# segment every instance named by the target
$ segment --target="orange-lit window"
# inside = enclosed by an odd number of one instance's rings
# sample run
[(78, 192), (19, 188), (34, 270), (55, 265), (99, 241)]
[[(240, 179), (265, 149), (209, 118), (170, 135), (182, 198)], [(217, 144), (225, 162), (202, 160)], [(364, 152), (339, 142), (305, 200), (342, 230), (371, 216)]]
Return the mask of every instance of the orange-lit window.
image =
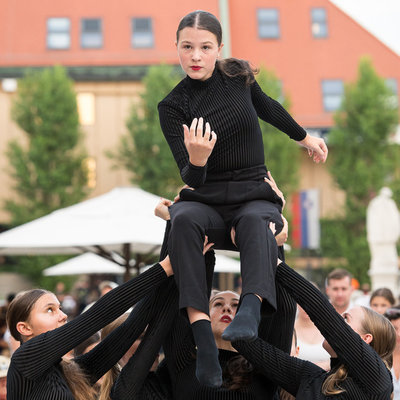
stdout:
[(80, 124), (84, 126), (90, 126), (94, 125), (95, 121), (95, 97), (93, 93), (77, 93), (77, 102), (79, 117)]
[(88, 188), (93, 189), (96, 187), (97, 181), (97, 168), (96, 161), (94, 157), (89, 157), (84, 160), (84, 165), (87, 172), (87, 184)]

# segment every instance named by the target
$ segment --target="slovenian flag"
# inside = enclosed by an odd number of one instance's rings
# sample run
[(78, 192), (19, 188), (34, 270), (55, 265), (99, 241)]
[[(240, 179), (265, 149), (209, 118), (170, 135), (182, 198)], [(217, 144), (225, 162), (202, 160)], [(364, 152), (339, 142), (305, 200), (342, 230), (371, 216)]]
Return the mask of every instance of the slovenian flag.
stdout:
[(293, 195), (292, 208), (292, 230), (293, 247), (305, 249), (319, 249), (320, 245), (320, 226), (319, 219), (320, 215), (319, 198), (319, 189), (308, 189), (310, 190), (305, 190)]

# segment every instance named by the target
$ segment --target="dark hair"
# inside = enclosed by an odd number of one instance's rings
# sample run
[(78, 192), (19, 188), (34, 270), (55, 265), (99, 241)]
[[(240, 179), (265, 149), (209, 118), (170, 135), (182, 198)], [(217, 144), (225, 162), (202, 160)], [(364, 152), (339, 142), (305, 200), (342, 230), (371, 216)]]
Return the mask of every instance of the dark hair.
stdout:
[(331, 280), (340, 280), (346, 277), (348, 277), (351, 285), (351, 282), (353, 277), (351, 273), (344, 269), (338, 268), (336, 269), (335, 269), (329, 273), (326, 279), (326, 286), (328, 286)]
[(384, 287), (383, 288), (379, 288), (377, 289), (371, 294), (370, 299), (370, 305), (374, 297), (382, 297), (384, 298), (393, 306), (395, 303), (396, 302), (392, 291), (388, 288)]
[(28, 320), (31, 312), (38, 299), (45, 294), (51, 293), (46, 290), (42, 289), (34, 289), (19, 293), (12, 301), (9, 306), (7, 312), (7, 322), (10, 332), (14, 339), (22, 343), (22, 338), (21, 334), (17, 331), (17, 323), (22, 321), (24, 322)]
[[(214, 34), (217, 40), (218, 46), (222, 45), (222, 28), (218, 19), (212, 14), (208, 12), (200, 10), (196, 10), (188, 14), (180, 20), (176, 34), (176, 39), (179, 43), (179, 35), (180, 31), (187, 27), (191, 27), (208, 31)], [(230, 78), (241, 76), (245, 77), (246, 85), (250, 85), (255, 80), (254, 76), (258, 70), (251, 67), (248, 61), (235, 58), (227, 58), (229, 59), (219, 60), (216, 65), (219, 70)]]
[(388, 319), (391, 321), (395, 320), (400, 319), (400, 304), (396, 304), (398, 305), (395, 305), (390, 308), (386, 309), (385, 313), (383, 315)]
[(241, 355), (233, 357), (227, 362), (223, 371), (223, 375), (224, 387), (230, 390), (239, 390), (244, 389), (251, 383), (254, 369), (251, 363), (247, 360)]

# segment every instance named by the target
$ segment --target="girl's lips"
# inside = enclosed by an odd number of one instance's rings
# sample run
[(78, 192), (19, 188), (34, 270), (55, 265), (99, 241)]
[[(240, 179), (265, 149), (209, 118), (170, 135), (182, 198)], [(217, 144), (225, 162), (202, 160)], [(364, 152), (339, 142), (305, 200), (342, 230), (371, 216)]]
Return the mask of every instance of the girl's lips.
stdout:
[(192, 66), (191, 69), (195, 71), (197, 71), (201, 69), (201, 67), (199, 66)]
[(232, 320), (229, 316), (225, 315), (221, 317), (220, 321), (225, 323), (229, 323), (233, 321)]

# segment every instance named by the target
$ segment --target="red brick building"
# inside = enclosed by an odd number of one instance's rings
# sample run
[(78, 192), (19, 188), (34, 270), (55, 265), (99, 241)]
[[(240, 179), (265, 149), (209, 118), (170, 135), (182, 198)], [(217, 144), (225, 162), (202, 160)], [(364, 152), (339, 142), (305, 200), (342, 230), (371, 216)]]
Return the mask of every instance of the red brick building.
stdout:
[[(274, 70), (281, 81), (284, 92), (289, 94), (292, 106), (291, 112), (299, 123), (311, 132), (325, 135), (332, 125), (332, 112), (339, 106), (344, 83), (355, 78), (360, 57), (368, 55), (380, 75), (384, 77), (397, 95), (400, 78), (400, 57), (328, 0), (204, 0), (200, 2), (190, 0), (170, 2), (148, 0), (142, 3), (124, 0), (113, 2), (66, 0), (32, 2), (28, 0), (2, 0), (0, 16), (0, 80), (4, 81), (0, 89), (0, 149), (4, 148), (6, 141), (21, 134), (10, 120), (9, 113), (14, 83), (7, 78), (19, 78), (27, 67), (40, 67), (58, 64), (65, 65), (76, 82), (76, 90), (91, 104), (93, 117), (88, 123), (83, 123), (86, 134), (86, 147), (96, 163), (97, 181), (93, 195), (101, 194), (115, 186), (128, 183), (127, 173), (111, 171), (110, 162), (104, 155), (104, 150), (114, 146), (126, 130), (124, 124), (130, 104), (140, 88), (139, 81), (149, 65), (162, 62), (178, 64), (174, 43), (176, 28), (181, 17), (189, 12), (199, 8), (212, 12), (221, 19), (225, 28), (225, 48), (231, 56), (247, 59), (258, 67), (262, 65)], [(308, 162), (303, 163), (301, 188), (317, 187), (321, 189), (323, 214), (327, 213), (340, 203), (341, 195), (332, 189), (332, 183), (326, 169)], [(11, 195), (9, 178), (3, 172), (6, 160), (0, 157), (0, 179), (5, 197)]]

